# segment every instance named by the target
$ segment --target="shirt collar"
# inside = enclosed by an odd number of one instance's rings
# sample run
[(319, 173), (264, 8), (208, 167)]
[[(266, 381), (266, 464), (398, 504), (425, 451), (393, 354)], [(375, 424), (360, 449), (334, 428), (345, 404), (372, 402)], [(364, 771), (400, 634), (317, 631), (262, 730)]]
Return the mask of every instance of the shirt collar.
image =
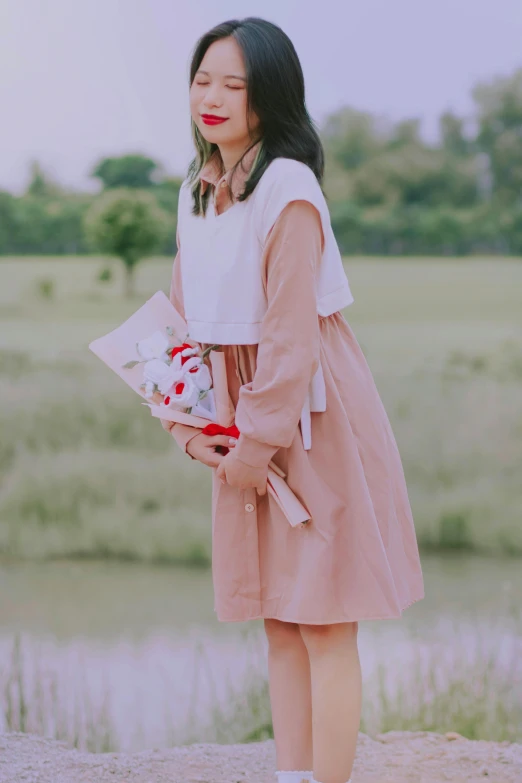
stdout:
[(261, 141), (258, 141), (244, 156), (235, 172), (231, 182), (231, 169), (223, 174), (223, 165), (219, 147), (215, 150), (201, 170), (199, 176), (201, 183), (201, 194), (204, 194), (209, 184), (217, 186), (221, 180), (226, 181), (231, 187), (234, 199), (237, 199), (244, 189), (245, 183), (250, 173), (253, 163), (261, 145)]

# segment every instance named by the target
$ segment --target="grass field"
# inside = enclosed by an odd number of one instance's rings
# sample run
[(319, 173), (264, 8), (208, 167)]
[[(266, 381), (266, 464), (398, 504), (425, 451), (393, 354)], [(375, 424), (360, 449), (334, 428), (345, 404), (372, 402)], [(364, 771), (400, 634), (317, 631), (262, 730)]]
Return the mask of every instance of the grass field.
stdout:
[[(139, 267), (134, 301), (122, 299), (122, 272), (116, 265), (112, 282), (97, 281), (103, 258), (0, 258), (0, 554), (13, 557), (104, 556), (208, 565), (210, 561), (210, 471), (182, 454), (133, 393), (88, 351), (88, 342), (117, 325), (157, 289), (169, 290), (171, 263), (169, 259), (154, 259)], [(345, 313), (365, 352), (393, 426), (402, 455), (421, 549), (463, 550), (522, 555), (522, 297), (522, 262), (518, 259), (347, 259), (346, 267), (356, 301)]]
[[(175, 703), (172, 684), (157, 657), (150, 661), (150, 667), (134, 670), (134, 682), (126, 682), (131, 694), (140, 675), (144, 681), (138, 697), (140, 705), (124, 713), (113, 708), (118, 696), (113, 682), (109, 681), (102, 704), (94, 704), (89, 687), (89, 664), (77, 666), (77, 687), (72, 688), (68, 676), (64, 646), (52, 652), (56, 659), (49, 665), (49, 649), (41, 656), (17, 632), (9, 646), (9, 655), (3, 666), (4, 698), (0, 705), (0, 725), (7, 731), (22, 731), (54, 738), (71, 746), (94, 753), (128, 751), (205, 742), (224, 744), (257, 742), (274, 736), (266, 666), (266, 646), (260, 636), (253, 636), (245, 643), (249, 665), (245, 674), (224, 680), (225, 695), (219, 698), (219, 685), (213, 665), (214, 649), (203, 641), (195, 652), (194, 671), (184, 716)], [(371, 736), (390, 731), (408, 731), (457, 732), (470, 739), (519, 742), (522, 711), (520, 671), (522, 666), (515, 639), (507, 661), (491, 641), (502, 642), (501, 627), (494, 622), (486, 629), (478, 627), (463, 639), (456, 628), (450, 642), (426, 644), (412, 641), (407, 664), (396, 672), (384, 656), (373, 678), (365, 678), (360, 730)], [(150, 683), (148, 668), (157, 668), (163, 695), (156, 708), (162, 715), (161, 726), (144, 725), (143, 716), (150, 712), (150, 702), (154, 700), (154, 688), (146, 689)], [(200, 709), (201, 691), (210, 684), (210, 696), (204, 710)], [(75, 695), (66, 699), (69, 688)]]

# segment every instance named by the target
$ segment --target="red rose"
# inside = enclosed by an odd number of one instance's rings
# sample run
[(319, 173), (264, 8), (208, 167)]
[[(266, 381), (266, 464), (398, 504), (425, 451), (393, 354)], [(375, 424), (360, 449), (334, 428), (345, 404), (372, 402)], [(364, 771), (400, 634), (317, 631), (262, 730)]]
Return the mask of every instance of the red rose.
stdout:
[[(194, 347), (187, 343), (185, 343), (180, 346), (174, 346), (171, 351), (171, 356), (172, 358), (179, 353), (188, 348)], [(182, 365), (191, 357), (189, 356), (181, 356), (181, 363)]]

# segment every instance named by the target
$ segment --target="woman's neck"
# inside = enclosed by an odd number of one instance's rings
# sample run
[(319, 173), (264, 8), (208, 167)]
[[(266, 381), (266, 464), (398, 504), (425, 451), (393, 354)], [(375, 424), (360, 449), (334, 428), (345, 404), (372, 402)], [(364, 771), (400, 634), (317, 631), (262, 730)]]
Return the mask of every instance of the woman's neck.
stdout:
[(246, 142), (234, 145), (218, 145), (223, 165), (224, 173), (230, 170), (242, 157), (248, 148), (252, 146), (252, 140), (250, 139)]

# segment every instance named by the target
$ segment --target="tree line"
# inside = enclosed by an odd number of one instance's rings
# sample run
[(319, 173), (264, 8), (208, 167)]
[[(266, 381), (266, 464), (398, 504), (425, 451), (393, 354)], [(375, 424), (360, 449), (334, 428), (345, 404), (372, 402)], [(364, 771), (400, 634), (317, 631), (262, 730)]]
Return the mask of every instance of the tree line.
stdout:
[[(472, 91), (473, 113), (465, 118), (448, 111), (440, 117), (438, 142), (429, 143), (422, 138), (419, 120), (414, 118), (393, 123), (376, 115), (344, 107), (329, 116), (320, 129), (326, 156), (325, 192), (329, 205), (333, 228), (343, 254), (416, 254), (461, 255), (476, 253), (522, 254), (522, 68), (510, 75), (479, 84)], [(155, 251), (169, 255), (175, 252), (176, 211), (181, 178), (169, 176), (158, 162), (141, 154), (102, 159), (90, 173), (101, 182), (102, 193), (97, 195), (67, 190), (49, 178), (34, 162), (29, 185), (22, 197), (0, 190), (0, 254), (79, 254), (91, 252), (104, 245), (99, 220), (97, 232), (87, 214), (96, 210), (95, 202), (114, 190), (139, 191), (129, 215), (142, 213), (145, 204), (158, 206), (145, 231), (156, 232)]]
[(472, 116), (464, 119), (449, 111), (439, 118), (439, 142), (430, 145), (421, 138), (418, 120), (412, 119), (392, 124), (373, 115), (345, 108), (329, 117), (322, 131), (328, 162), (332, 223), (339, 243), (344, 253), (401, 254), (436, 254), (459, 255), (474, 253), (522, 254), (522, 68), (513, 74), (477, 85), (472, 92), (474, 110)]

